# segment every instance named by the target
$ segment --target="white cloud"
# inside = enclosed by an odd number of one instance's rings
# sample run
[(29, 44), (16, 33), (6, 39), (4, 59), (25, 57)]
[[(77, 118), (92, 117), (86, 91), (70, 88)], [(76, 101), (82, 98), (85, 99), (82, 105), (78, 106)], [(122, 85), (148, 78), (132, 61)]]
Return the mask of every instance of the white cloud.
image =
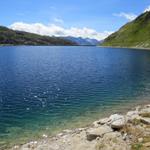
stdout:
[(54, 18), (54, 22), (62, 24), (65, 22), (63, 20), (58, 18)]
[(101, 40), (105, 38), (114, 32), (105, 31), (101, 33), (102, 32), (97, 32), (96, 30), (85, 27), (81, 28), (72, 27), (70, 28), (65, 28), (54, 24), (46, 25), (39, 23), (35, 23), (31, 24), (20, 22), (16, 22), (11, 25), (10, 26), (11, 29), (16, 30), (29, 32), (38, 34), (42, 35), (53, 36), (71, 36), (78, 37), (89, 38), (93, 38), (99, 40)]
[[(112, 15), (119, 17), (122, 17), (130, 21), (134, 20), (137, 16), (137, 15), (133, 13), (128, 13), (123, 12), (119, 13), (116, 13)], [(144, 13), (150, 11), (150, 5), (146, 8), (145, 9), (143, 12)]]
[(113, 15), (118, 17), (122, 17), (130, 21), (134, 20), (134, 19), (138, 16), (132, 13), (128, 13), (120, 12), (122, 13), (114, 14)]
[(150, 5), (143, 11), (145, 12), (150, 11)]

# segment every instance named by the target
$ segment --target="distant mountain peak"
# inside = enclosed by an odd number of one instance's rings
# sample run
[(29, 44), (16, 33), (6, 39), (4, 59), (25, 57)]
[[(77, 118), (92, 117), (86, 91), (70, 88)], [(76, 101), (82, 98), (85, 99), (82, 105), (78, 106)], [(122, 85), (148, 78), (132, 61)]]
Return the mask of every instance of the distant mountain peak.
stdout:
[(99, 44), (101, 42), (95, 39), (90, 38), (76, 37), (69, 36), (67, 37), (63, 37), (66, 39), (76, 43), (79, 45), (84, 46), (89, 45), (90, 46), (94, 46)]

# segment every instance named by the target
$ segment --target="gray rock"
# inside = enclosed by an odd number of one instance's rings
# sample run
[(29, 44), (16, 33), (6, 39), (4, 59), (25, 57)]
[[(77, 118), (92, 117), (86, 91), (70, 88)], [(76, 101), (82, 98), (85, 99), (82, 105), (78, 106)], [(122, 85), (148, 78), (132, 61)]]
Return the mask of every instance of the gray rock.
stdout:
[(140, 119), (142, 123), (149, 125), (150, 125), (150, 118), (142, 117), (140, 118), (142, 119)]
[(101, 126), (99, 125), (109, 124), (110, 120), (109, 118), (103, 118), (105, 119), (101, 119), (99, 120), (94, 122), (93, 125), (96, 127)]
[(128, 133), (125, 133), (122, 138), (124, 139), (122, 140), (126, 140), (128, 135), (126, 134)]
[(102, 125), (107, 124), (110, 122), (110, 118), (105, 118), (100, 120), (99, 119), (99, 123)]
[(136, 109), (136, 111), (129, 111), (126, 116), (127, 118), (128, 123), (129, 122), (137, 118), (139, 118), (139, 113)]
[(139, 113), (140, 116), (145, 117), (150, 117), (150, 107), (145, 107), (147, 108), (142, 109)]
[(120, 129), (124, 127), (126, 123), (126, 120), (124, 116), (122, 115), (115, 114), (110, 116), (111, 124), (111, 128), (114, 129)]
[(86, 134), (88, 142), (89, 141), (95, 140), (97, 137), (102, 137), (104, 134), (112, 132), (112, 129), (108, 126), (105, 125), (97, 128), (89, 128), (91, 129), (87, 130)]

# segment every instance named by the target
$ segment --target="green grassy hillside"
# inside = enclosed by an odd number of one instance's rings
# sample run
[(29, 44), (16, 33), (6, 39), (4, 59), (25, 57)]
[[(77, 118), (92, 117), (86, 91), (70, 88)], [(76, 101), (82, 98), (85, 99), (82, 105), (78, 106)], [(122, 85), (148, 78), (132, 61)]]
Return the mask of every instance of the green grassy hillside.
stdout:
[(120, 30), (114, 33), (104, 40), (104, 42), (100, 45), (105, 46), (109, 46), (126, 47), (131, 47), (146, 48), (150, 48), (150, 12), (146, 12), (142, 14), (133, 21), (128, 23), (121, 28), (120, 29)]
[(19, 31), (15, 31), (2, 26), (0, 26), (0, 45), (75, 45), (77, 44), (73, 42), (66, 39), (55, 37), (43, 36), (35, 34)]

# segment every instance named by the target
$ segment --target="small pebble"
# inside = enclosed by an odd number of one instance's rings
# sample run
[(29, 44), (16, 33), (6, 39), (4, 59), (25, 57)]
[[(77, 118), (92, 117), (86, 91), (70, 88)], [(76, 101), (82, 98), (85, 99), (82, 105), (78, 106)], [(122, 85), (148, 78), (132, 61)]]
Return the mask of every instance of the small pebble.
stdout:
[(20, 146), (16, 145), (15, 144), (14, 149), (19, 149), (19, 147)]
[(127, 134), (126, 132), (123, 136), (123, 140), (126, 140), (127, 138)]
[(143, 142), (143, 138), (140, 138), (139, 137), (138, 142), (142, 143)]
[(48, 136), (45, 134), (42, 135), (43, 138), (47, 138)]

